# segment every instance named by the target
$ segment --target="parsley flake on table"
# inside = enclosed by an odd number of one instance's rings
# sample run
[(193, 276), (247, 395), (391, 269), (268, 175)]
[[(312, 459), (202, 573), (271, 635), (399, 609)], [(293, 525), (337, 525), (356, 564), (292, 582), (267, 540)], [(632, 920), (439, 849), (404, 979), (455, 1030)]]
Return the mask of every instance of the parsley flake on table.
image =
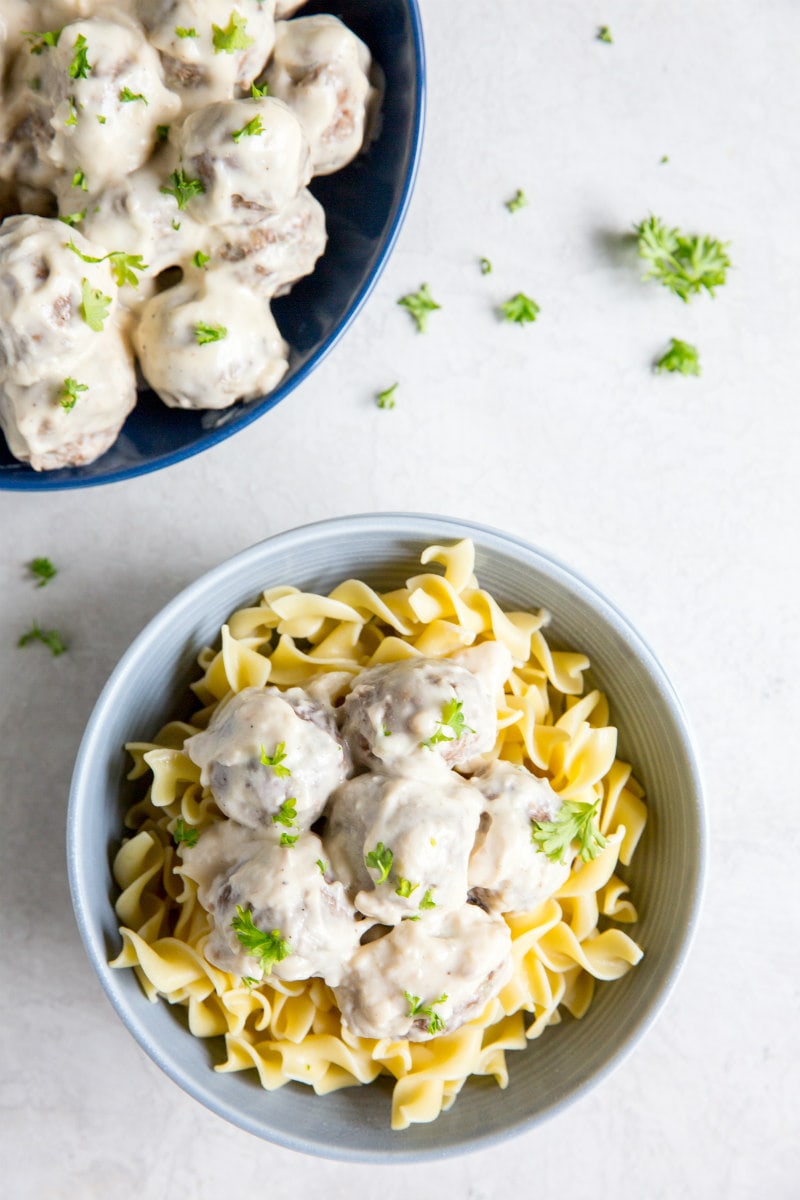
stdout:
[(427, 331), (427, 323), (430, 313), (441, 308), (432, 298), (428, 284), (424, 282), (416, 293), (410, 293), (402, 297), (397, 301), (398, 305), (405, 308), (415, 321), (419, 332), (423, 333)]
[(92, 69), (91, 65), (88, 61), (88, 45), (86, 37), (82, 34), (78, 34), (74, 46), (74, 52), (72, 60), (69, 67), (69, 76), (74, 79), (87, 78)]
[(463, 703), (454, 697), (444, 703), (442, 707), (442, 716), (437, 723), (439, 727), (430, 738), (420, 744), (425, 747), (430, 748), (437, 744), (455, 740), (466, 732), (475, 733), (474, 729), (468, 726), (463, 715)]
[(58, 631), (54, 629), (47, 631), (41, 629), (34, 619), (30, 630), (21, 636), (18, 642), (18, 647), (23, 647), (35, 641), (39, 641), (49, 648), (53, 656), (57, 656), (65, 652), (67, 647)]
[(282, 961), (292, 953), (292, 948), (277, 929), (270, 932), (260, 930), (253, 922), (252, 911), (237, 904), (237, 914), (230, 923), (239, 942), (248, 954), (258, 960), (264, 975), (270, 975), (274, 964)]
[(78, 168), (73, 175), (71, 183), (71, 188), (79, 188), (84, 192), (88, 191), (88, 184), (84, 171)]
[(380, 409), (392, 409), (396, 407), (395, 394), (400, 384), (396, 383), (388, 388), (376, 394), (376, 406)]
[(212, 40), (215, 53), (233, 53), (239, 50), (244, 50), (255, 44), (255, 39), (246, 33), (246, 19), (236, 12), (232, 10), (227, 27), (224, 29), (212, 23)]
[(393, 852), (381, 842), (378, 842), (376, 848), (365, 855), (365, 863), (367, 867), (371, 867), (379, 872), (379, 878), (375, 881), (376, 886), (384, 883), (388, 878), (392, 867), (393, 859)]
[(423, 1017), (427, 1019), (427, 1031), (432, 1034), (442, 1032), (445, 1028), (445, 1024), (440, 1014), (434, 1012), (434, 1007), (445, 1003), (449, 997), (446, 993), (425, 1005), (421, 998), (404, 990), (404, 996), (409, 1006), (408, 1017)]
[(676, 228), (669, 228), (656, 216), (651, 215), (634, 228), (639, 254), (649, 265), (643, 279), (655, 279), (685, 302), (705, 288), (712, 297), (715, 288), (725, 283), (727, 271), (731, 264), (727, 253), (728, 245), (708, 235), (686, 235)]
[(613, 38), (610, 30), (608, 26), (604, 25), (598, 28), (596, 36), (596, 39), (604, 43), (609, 44), (613, 44)]
[(188, 28), (179, 26), (174, 29), (176, 34), (180, 39), (185, 39), (189, 38), (194, 39), (199, 36), (196, 29), (193, 26)]
[(285, 742), (279, 742), (273, 754), (268, 755), (263, 744), (261, 746), (261, 756), (260, 760), (263, 765), (273, 768), (274, 772), (277, 777), (287, 777), (291, 776), (291, 770), (287, 767), (282, 765), (287, 756), (285, 746)]
[(599, 799), (593, 803), (565, 800), (552, 821), (532, 822), (531, 840), (552, 862), (561, 862), (573, 841), (578, 840), (580, 857), (585, 862), (593, 860), (607, 844), (607, 840), (598, 828), (597, 819), (600, 803)]
[(148, 106), (148, 101), (144, 95), (140, 93), (134, 93), (126, 86), (119, 91), (118, 98), (122, 103), (141, 102)]
[(89, 327), (96, 332), (102, 332), (104, 322), (108, 316), (112, 298), (104, 295), (100, 289), (93, 289), (87, 279), (83, 277), (81, 285), (81, 294), (80, 315)]
[(36, 557), (28, 565), (32, 575), (38, 581), (36, 585), (39, 588), (46, 586), (47, 583), (57, 575), (58, 570), (47, 557)]
[(227, 335), (227, 327), (220, 325), (210, 325), (203, 323), (199, 323), (194, 326), (194, 335), (195, 339), (199, 345), (203, 345), (223, 340)]
[(296, 798), (292, 797), (282, 803), (279, 810), (271, 816), (273, 824), (280, 824), (288, 828), (297, 824), (296, 803)]
[(200, 180), (187, 177), (183, 168), (177, 168), (169, 177), (168, 181), (172, 186), (162, 186), (159, 191), (164, 194), (173, 195), (180, 210), (184, 210), (188, 202), (192, 197), (205, 193), (205, 187)]
[(185, 844), (190, 848), (195, 847), (199, 839), (200, 832), (197, 828), (187, 824), (182, 818), (178, 818), (175, 829), (172, 836), (176, 845), (181, 844)]
[(70, 412), (75, 406), (79, 397), (79, 393), (84, 392), (89, 390), (87, 385), (80, 383), (72, 377), (65, 378), (58, 398), (61, 406), (65, 411)]
[(528, 200), (526, 194), (522, 189), (517, 189), (515, 195), (504, 203), (510, 213), (514, 213), (528, 205)]
[(541, 311), (539, 306), (534, 300), (523, 293), (519, 292), (500, 306), (500, 310), (505, 320), (518, 324), (533, 323)]
[(668, 350), (654, 363), (654, 370), (658, 373), (666, 372), (697, 376), (701, 374), (698, 348), (680, 339), (671, 338)]
[(486, 257), (482, 257), (478, 259), (481, 275), (487, 275), (492, 272), (492, 262)]
[(264, 132), (263, 122), (260, 114), (258, 114), (248, 122), (240, 129), (231, 133), (233, 141), (237, 144), (241, 141), (243, 137), (258, 136)]
[(30, 31), (22, 32), (21, 36), (33, 43), (29, 47), (31, 55), (41, 55), (47, 47), (57, 47), (63, 28), (63, 27), (56, 30), (41, 32)]
[(210, 255), (201, 250), (197, 250), (192, 257), (192, 261), (195, 266), (201, 269), (210, 261)]
[(414, 891), (418, 889), (420, 883), (413, 883), (409, 880), (403, 877), (400, 877), (398, 886), (395, 890), (396, 894), (403, 898), (410, 898)]

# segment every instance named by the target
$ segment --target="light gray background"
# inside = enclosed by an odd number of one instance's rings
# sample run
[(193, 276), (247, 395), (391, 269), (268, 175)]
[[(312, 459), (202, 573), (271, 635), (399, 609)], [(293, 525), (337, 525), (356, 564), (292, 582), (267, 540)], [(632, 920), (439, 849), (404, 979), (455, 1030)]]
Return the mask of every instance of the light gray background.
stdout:
[[(1, 494), (0, 817), (2, 956), (0, 1178), (10, 1198), (113, 1200), (260, 1195), (413, 1200), (534, 1194), (539, 1197), (796, 1197), (800, 970), (796, 868), (799, 614), (797, 317), (800, 295), (797, 228), (800, 8), (793, 0), (604, 0), (601, 6), (573, 0), (423, 0), (431, 76), (427, 139), (417, 192), (394, 259), (353, 331), (305, 387), (266, 418), (209, 453), (165, 472), (112, 487), (44, 496)], [(692, 718), (707, 782), (712, 857), (703, 922), (683, 977), (658, 1024), (612, 1078), (562, 1116), (500, 1148), (433, 1165), (375, 1168), (316, 1161), (260, 1143), (209, 1114), (162, 1076), (124, 1031), (93, 978), (71, 917), (63, 851), (68, 782), (81, 731), (107, 674), (141, 626), (186, 583), (220, 560), (271, 533), (333, 514), (399, 508), (466, 516), (522, 535), (585, 573), (626, 612), (661, 657)], [(685, 305), (641, 276), (624, 234), (650, 210), (685, 228), (729, 238), (735, 267), (720, 294)], [(650, 364), (674, 335), (699, 344), (703, 378), (655, 377)], [(424, 280), (442, 306), (422, 338), (394, 301)], [(502, 325), (493, 308), (521, 288), (543, 309), (535, 327)], [(43, 646), (15, 647), (33, 617), (64, 632), (70, 653), (53, 660)], [(55, 583), (36, 591), (23, 563), (48, 554), (61, 568)], [(373, 394), (398, 380), (398, 408), (378, 412)], [(520, 186), (531, 204), (512, 216), (502, 204)], [(594, 40), (600, 23), (612, 26), (613, 46)], [(488, 278), (476, 269), (480, 254), (495, 263)]]

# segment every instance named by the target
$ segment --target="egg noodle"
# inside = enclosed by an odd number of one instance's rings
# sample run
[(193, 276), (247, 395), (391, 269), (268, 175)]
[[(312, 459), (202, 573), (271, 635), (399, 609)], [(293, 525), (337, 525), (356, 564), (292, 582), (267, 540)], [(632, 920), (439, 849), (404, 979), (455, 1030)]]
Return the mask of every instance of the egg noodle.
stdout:
[[(596, 980), (617, 980), (642, 958), (642, 950), (627, 934), (600, 918), (631, 924), (638, 916), (616, 867), (629, 864), (647, 819), (643, 793), (629, 766), (616, 758), (617, 730), (610, 724), (606, 696), (595, 690), (583, 695), (588, 659), (580, 653), (551, 650), (542, 633), (548, 613), (505, 612), (475, 581), (473, 543), (464, 541), (450, 547), (431, 546), (422, 553), (421, 564), (441, 564), (445, 574), (423, 573), (391, 593), (378, 593), (361, 581), (348, 580), (323, 597), (283, 585), (266, 590), (257, 606), (238, 610), (222, 628), (220, 649), (204, 649), (198, 658), (204, 676), (192, 687), (202, 706), (189, 723), (171, 721), (150, 742), (127, 745), (135, 763), (128, 778), (152, 777), (145, 797), (130, 808), (125, 822), (133, 832), (116, 854), (113, 871), (121, 892), (116, 904), (123, 946), (111, 966), (133, 968), (149, 1000), (186, 1006), (190, 1032), (201, 1039), (223, 1035), (227, 1057), (215, 1070), (227, 1072), (256, 1068), (263, 1088), (274, 1091), (292, 1079), (310, 1085), (319, 1094), (388, 1076), (393, 1079), (392, 1129), (430, 1121), (449, 1108), (469, 1075), (491, 1076), (503, 1088), (508, 1082), (506, 1051), (521, 1049), (559, 1019), (562, 1008), (580, 1019), (591, 1004)], [(576, 859), (569, 877), (556, 894), (532, 911), (505, 914), (512, 938), (513, 976), (480, 1016), (453, 1031), (423, 1042), (354, 1037), (343, 1023), (330, 988), (319, 978), (289, 983), (272, 978), (253, 987), (210, 964), (202, 953), (213, 921), (197, 900), (197, 885), (180, 873), (180, 856), (173, 839), (178, 820), (201, 831), (223, 817), (209, 790), (200, 786), (200, 770), (182, 750), (185, 738), (205, 728), (220, 702), (247, 687), (301, 685), (324, 672), (346, 672), (338, 694), (346, 692), (351, 678), (369, 666), (420, 656), (442, 658), (476, 642), (494, 639), (506, 645), (516, 664), (505, 684), (496, 743), (490, 755), (524, 765), (546, 778), (562, 800), (601, 802), (599, 825), (608, 843), (592, 862)]]

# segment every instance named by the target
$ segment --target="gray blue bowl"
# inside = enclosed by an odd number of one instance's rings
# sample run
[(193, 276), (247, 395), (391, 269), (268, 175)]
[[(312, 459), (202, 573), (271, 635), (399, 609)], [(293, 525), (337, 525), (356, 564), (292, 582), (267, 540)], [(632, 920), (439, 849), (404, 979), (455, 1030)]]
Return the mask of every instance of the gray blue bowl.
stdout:
[[(146, 1052), (174, 1081), (211, 1110), (258, 1136), (300, 1151), (353, 1161), (403, 1161), (442, 1157), (495, 1143), (564, 1109), (619, 1064), (650, 1025), (677, 979), (697, 920), (705, 858), (705, 829), (698, 769), (683, 708), (657, 660), (623, 615), (587, 582), (560, 563), (511, 535), (459, 520), (408, 514), (375, 514), (334, 519), (272, 537), (217, 567), (181, 593), (140, 634), (110, 677), (89, 722), (75, 766), (68, 819), (68, 863), (75, 914), (92, 964), (121, 1019)], [(200, 648), (216, 639), (221, 624), (235, 608), (253, 602), (263, 588), (284, 582), (322, 593), (349, 577), (358, 577), (387, 590), (418, 572), (420, 551), (428, 544), (468, 537), (475, 541), (477, 578), (505, 608), (550, 610), (549, 641), (586, 652), (592, 663), (591, 681), (606, 691), (620, 736), (620, 755), (632, 764), (647, 793), (650, 819), (632, 866), (626, 872), (641, 919), (630, 931), (646, 952), (640, 964), (620, 981), (600, 985), (586, 1017), (552, 1027), (523, 1051), (509, 1053), (510, 1085), (504, 1092), (486, 1080), (468, 1080), (452, 1109), (432, 1124), (390, 1132), (390, 1089), (379, 1082), (318, 1097), (303, 1085), (291, 1084), (273, 1094), (261, 1090), (254, 1072), (218, 1074), (211, 1067), (222, 1058), (221, 1045), (191, 1037), (179, 1010), (146, 1001), (131, 970), (111, 970), (106, 964), (119, 948), (110, 863), (121, 836), (123, 810), (130, 799), (124, 743), (149, 739), (166, 720), (189, 707), (188, 682), (196, 676), (195, 658)]]
[(329, 244), (314, 273), (273, 303), (274, 317), (291, 348), (289, 370), (280, 385), (266, 397), (222, 411), (192, 412), (168, 409), (151, 390), (142, 391), (114, 446), (96, 462), (83, 466), (39, 473), (14, 459), (0, 433), (0, 489), (37, 491), (81, 487), (118, 481), (165, 467), (203, 451), (244, 428), (288, 396), (315, 369), (351, 324), (375, 285), (394, 246), (411, 197), (421, 150), (425, 99), (425, 61), (421, 22), (417, 0), (352, 0), (310, 0), (299, 15), (334, 11), (368, 46), (385, 76), (385, 91), (378, 134), (367, 151), (341, 172), (312, 180), (311, 190), (325, 207)]

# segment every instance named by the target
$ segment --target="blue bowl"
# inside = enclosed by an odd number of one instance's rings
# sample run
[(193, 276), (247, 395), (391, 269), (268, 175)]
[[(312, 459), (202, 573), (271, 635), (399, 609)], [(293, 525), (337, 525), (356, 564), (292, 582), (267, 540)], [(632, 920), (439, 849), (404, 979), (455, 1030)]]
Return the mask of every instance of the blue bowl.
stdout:
[[(375, 514), (330, 520), (272, 537), (217, 567), (181, 593), (143, 631), (115, 669), (96, 706), (79, 751), (71, 791), (67, 835), (70, 882), (77, 921), (94, 969), (121, 1019), (148, 1054), (175, 1082), (214, 1112), (258, 1136), (296, 1150), (351, 1161), (399, 1162), (433, 1159), (491, 1145), (564, 1109), (618, 1065), (653, 1021), (678, 977), (697, 920), (704, 872), (706, 836), (699, 775), (684, 712), (658, 661), (620, 612), (581, 577), (528, 544), (502, 533), (456, 519), (404, 514)], [(451, 1110), (431, 1124), (390, 1131), (391, 1092), (383, 1080), (320, 1097), (294, 1082), (271, 1094), (261, 1089), (254, 1072), (216, 1074), (222, 1039), (201, 1042), (187, 1031), (183, 1009), (148, 1003), (132, 971), (108, 968), (120, 945), (110, 864), (121, 837), (124, 806), (138, 795), (126, 781), (126, 740), (149, 740), (163, 722), (184, 711), (199, 649), (217, 638), (220, 625), (234, 609), (251, 603), (263, 588), (285, 582), (320, 593), (353, 575), (388, 590), (419, 571), (419, 555), (424, 546), (467, 537), (475, 541), (477, 577), (504, 607), (518, 610), (545, 607), (553, 614), (547, 640), (587, 652), (592, 664), (591, 682), (606, 691), (619, 732), (621, 757), (632, 763), (648, 795), (649, 821), (633, 863), (624, 871), (641, 917), (630, 929), (645, 952), (640, 964), (617, 982), (599, 985), (590, 1009), (580, 1022), (568, 1017), (523, 1050), (508, 1053), (510, 1085), (502, 1091), (486, 1080), (468, 1079)]]
[(122, 480), (165, 467), (205, 450), (249, 425), (289, 395), (319, 364), (353, 321), (376, 283), (393, 248), (409, 204), (419, 161), (424, 120), (425, 64), (421, 21), (417, 0), (341, 0), (333, 6), (329, 0), (311, 0), (298, 15), (333, 11), (367, 44), (386, 81), (379, 134), (367, 151), (341, 172), (312, 180), (311, 190), (325, 208), (329, 243), (313, 274), (299, 282), (288, 295), (274, 300), (273, 312), (281, 332), (291, 346), (289, 369), (281, 384), (266, 397), (221, 411), (189, 412), (167, 408), (150, 389), (143, 391), (112, 449), (88, 466), (37, 472), (13, 458), (0, 434), (0, 488), (38, 491), (90, 486)]

